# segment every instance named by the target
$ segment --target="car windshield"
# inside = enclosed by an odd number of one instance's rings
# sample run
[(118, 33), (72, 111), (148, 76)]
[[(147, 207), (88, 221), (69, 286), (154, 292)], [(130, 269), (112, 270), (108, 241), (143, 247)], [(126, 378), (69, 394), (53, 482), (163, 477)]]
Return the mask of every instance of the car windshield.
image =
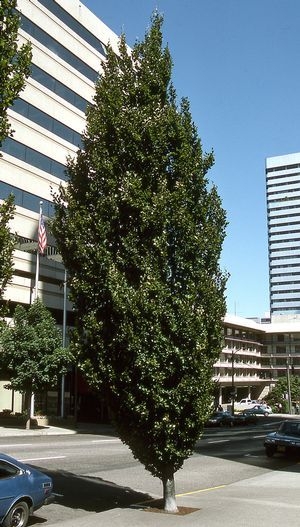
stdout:
[(279, 429), (280, 432), (287, 435), (298, 436), (300, 437), (300, 423), (287, 422), (283, 422), (285, 423), (282, 423)]

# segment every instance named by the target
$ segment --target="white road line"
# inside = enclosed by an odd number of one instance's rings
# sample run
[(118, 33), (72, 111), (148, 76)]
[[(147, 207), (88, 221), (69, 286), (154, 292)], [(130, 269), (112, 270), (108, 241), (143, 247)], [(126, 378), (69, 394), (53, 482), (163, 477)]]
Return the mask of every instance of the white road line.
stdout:
[(14, 448), (27, 446), (31, 446), (34, 445), (30, 443), (27, 443), (23, 444), (0, 444), (0, 451), (2, 447), (3, 448), (7, 448), (10, 447)]
[(121, 442), (121, 440), (119, 439), (101, 439), (97, 440), (92, 440), (92, 443), (101, 443), (116, 442)]
[(264, 438), (266, 434), (262, 435), (253, 436), (253, 439), (262, 438)]
[(220, 443), (230, 442), (228, 441), (230, 440), (216, 440), (214, 441), (208, 441), (209, 444)]
[(35, 461), (47, 460), (60, 459), (66, 458), (66, 456), (50, 456), (52, 457), (47, 457), (31, 458), (21, 459), (20, 461), (24, 462)]

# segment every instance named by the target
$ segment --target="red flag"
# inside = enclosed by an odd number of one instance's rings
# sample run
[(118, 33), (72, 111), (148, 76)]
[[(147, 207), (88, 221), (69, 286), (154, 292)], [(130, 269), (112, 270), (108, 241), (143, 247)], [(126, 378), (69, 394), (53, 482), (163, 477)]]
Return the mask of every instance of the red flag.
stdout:
[(45, 226), (43, 218), (43, 216), (41, 213), (39, 225), (38, 240), (38, 250), (40, 254), (44, 254), (47, 244), (47, 235)]

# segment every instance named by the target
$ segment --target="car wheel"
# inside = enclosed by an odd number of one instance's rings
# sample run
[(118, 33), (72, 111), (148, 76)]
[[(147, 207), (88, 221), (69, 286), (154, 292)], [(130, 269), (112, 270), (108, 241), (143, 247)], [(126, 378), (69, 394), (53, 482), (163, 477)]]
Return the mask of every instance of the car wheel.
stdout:
[(29, 508), (27, 503), (21, 500), (12, 507), (2, 523), (3, 527), (26, 527), (28, 521), (29, 515)]
[(264, 412), (264, 416), (266, 417), (269, 416), (269, 412)]
[(271, 447), (267, 447), (265, 448), (265, 452), (268, 458), (269, 457), (273, 457), (274, 453), (275, 453), (273, 448)]

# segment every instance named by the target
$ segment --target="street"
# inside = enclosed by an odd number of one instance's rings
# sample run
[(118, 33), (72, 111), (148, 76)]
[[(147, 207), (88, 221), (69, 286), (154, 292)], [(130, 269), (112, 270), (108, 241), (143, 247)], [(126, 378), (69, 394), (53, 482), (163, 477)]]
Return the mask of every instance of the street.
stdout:
[[(42, 522), (48, 525), (54, 525), (59, 521), (85, 516), (89, 513), (101, 512), (116, 507), (125, 507), (161, 496), (162, 491), (160, 481), (150, 475), (132, 455), (128, 448), (116, 437), (87, 434), (74, 434), (76, 435), (35, 437), (0, 439), (0, 450), (42, 470), (53, 477), (56, 502), (35, 512), (35, 517), (31, 519), (29, 525), (37, 525)], [(282, 458), (269, 459), (264, 455), (263, 439), (267, 432), (275, 430), (277, 425), (272, 418), (262, 418), (255, 427), (215, 428), (205, 429), (204, 437), (196, 445), (194, 455), (186, 461), (183, 468), (176, 473), (176, 495), (190, 494), (203, 489), (212, 489), (260, 475), (272, 470), (287, 467), (296, 462)]]

